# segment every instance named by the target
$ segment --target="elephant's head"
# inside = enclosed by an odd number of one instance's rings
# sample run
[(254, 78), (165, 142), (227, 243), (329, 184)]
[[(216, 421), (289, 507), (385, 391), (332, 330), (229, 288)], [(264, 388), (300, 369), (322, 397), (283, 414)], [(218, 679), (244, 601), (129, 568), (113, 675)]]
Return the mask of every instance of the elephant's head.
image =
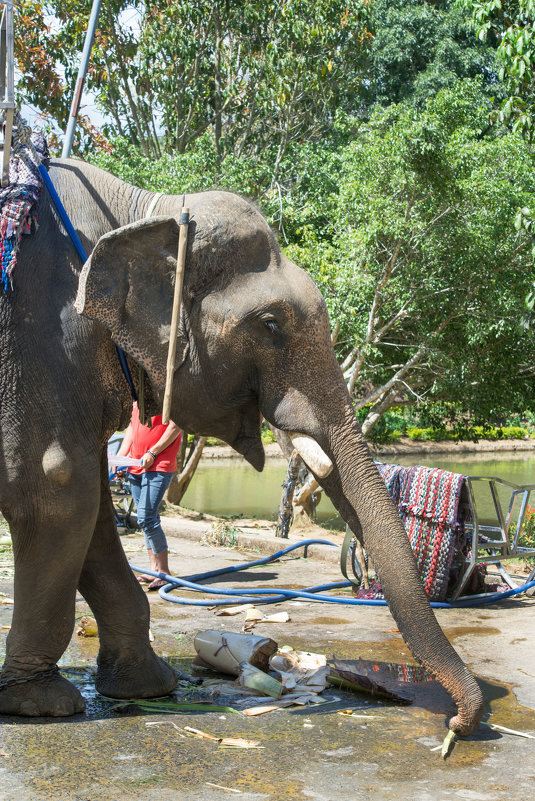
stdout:
[[(443, 634), (429, 606), (407, 536), (363, 438), (331, 343), (329, 321), (323, 298), (308, 276), (283, 256), (269, 227), (252, 203), (228, 193), (213, 192), (187, 197), (191, 218), (171, 417), (187, 431), (220, 437), (244, 455), (255, 468), (263, 469), (264, 456), (260, 436), (261, 415), (278, 428), (290, 433), (295, 445), (347, 523), (360, 533), (377, 571), (389, 606), (414, 656), (425, 665), (451, 693), (460, 709), (449, 725), (461, 735), (475, 730), (482, 713), (482, 697), (477, 684)], [(157, 393), (163, 394), (179, 225), (173, 216), (137, 222), (106, 235), (100, 240), (81, 273), (77, 309), (101, 322), (110, 329), (113, 340), (145, 368)]]

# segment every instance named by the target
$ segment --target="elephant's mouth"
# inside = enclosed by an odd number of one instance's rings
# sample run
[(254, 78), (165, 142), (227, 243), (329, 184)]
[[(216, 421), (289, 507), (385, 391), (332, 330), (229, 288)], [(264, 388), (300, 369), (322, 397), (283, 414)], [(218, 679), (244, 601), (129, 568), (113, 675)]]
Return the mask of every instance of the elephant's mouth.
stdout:
[(257, 397), (254, 396), (249, 399), (247, 403), (241, 407), (239, 418), (239, 426), (234, 439), (228, 443), (239, 453), (259, 472), (263, 470), (265, 462), (265, 455), (261, 437), (261, 426), (263, 417), (259, 409)]

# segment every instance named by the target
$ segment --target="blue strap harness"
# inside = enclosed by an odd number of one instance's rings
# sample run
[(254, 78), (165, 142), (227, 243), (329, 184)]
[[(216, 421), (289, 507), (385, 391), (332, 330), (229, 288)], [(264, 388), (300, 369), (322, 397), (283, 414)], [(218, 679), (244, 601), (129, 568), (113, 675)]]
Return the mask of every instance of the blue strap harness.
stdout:
[[(88, 257), (82, 244), (55, 189), (45, 165), (40, 164), (39, 169), (41, 176), (65, 228), (70, 237), (82, 263), (86, 262)], [(123, 374), (129, 386), (133, 401), (138, 401), (137, 395), (131, 374), (124, 351), (116, 345), (116, 351)]]

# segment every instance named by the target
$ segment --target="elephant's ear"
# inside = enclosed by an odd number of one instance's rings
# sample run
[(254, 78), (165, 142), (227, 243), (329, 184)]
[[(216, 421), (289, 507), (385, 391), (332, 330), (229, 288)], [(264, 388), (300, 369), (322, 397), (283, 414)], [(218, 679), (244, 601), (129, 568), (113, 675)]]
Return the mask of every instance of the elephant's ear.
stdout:
[(161, 217), (141, 220), (108, 233), (99, 240), (81, 272), (75, 308), (77, 312), (97, 320), (110, 330), (113, 341), (128, 353), (135, 361), (143, 366), (155, 384), (161, 386), (165, 383), (165, 371), (172, 306), (178, 239), (178, 223), (174, 217)]

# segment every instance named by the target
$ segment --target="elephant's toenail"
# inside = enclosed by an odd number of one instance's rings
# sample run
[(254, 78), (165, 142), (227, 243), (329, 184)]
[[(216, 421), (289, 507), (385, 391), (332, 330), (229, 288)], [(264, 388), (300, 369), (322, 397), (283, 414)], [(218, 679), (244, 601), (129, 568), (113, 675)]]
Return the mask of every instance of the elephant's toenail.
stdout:
[(21, 703), (20, 711), (21, 709), (20, 714), (27, 716), (39, 716), (40, 712), (37, 706), (34, 702), (29, 700), (26, 700)]

